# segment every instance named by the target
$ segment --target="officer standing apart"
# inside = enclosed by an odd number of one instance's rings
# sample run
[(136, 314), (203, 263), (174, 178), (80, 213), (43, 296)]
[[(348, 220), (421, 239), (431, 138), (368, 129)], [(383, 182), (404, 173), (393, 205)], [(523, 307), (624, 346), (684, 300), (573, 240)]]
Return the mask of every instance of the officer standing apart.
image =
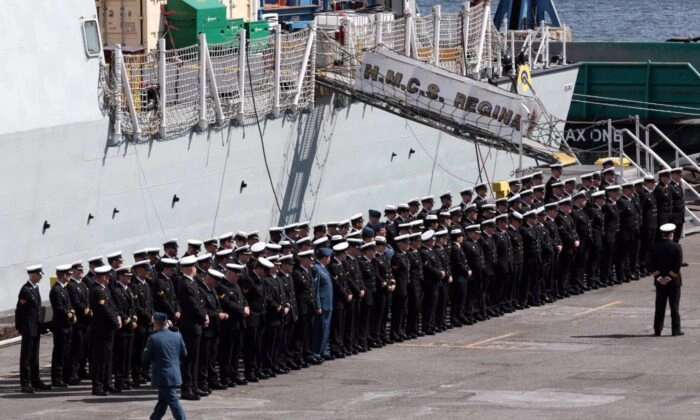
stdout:
[(679, 309), (682, 281), (680, 271), (683, 258), (681, 246), (673, 241), (674, 232), (676, 228), (674, 224), (668, 223), (660, 226), (661, 239), (654, 244), (650, 255), (649, 266), (656, 290), (656, 305), (654, 321), (654, 336), (660, 336), (663, 326), (667, 300), (670, 305), (672, 325), (672, 336), (678, 336), (685, 335), (681, 330)]
[(50, 389), (50, 386), (42, 382), (39, 376), (39, 363), (40, 329), (41, 298), (38, 286), (43, 274), (42, 265), (33, 265), (26, 268), (29, 278), (22, 287), (19, 293), (15, 314), (15, 327), (20, 332), (22, 339), (20, 353), (20, 371), (21, 393), (33, 393), (35, 389), (42, 390)]
[(177, 388), (182, 382), (180, 367), (180, 363), (187, 355), (186, 347), (180, 333), (171, 331), (167, 327), (167, 314), (157, 312), (153, 314), (154, 332), (149, 337), (142, 355), (142, 360), (145, 365), (151, 363), (152, 377), (152, 385), (158, 388), (158, 400), (153, 412), (150, 417), (151, 420), (160, 419), (164, 416), (169, 405), (173, 416), (176, 420), (187, 419), (177, 395)]

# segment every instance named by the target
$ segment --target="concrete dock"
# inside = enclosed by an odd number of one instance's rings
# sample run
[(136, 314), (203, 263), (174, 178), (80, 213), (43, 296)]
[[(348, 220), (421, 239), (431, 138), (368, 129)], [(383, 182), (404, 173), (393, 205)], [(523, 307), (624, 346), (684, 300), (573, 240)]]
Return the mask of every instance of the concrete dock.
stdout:
[[(654, 290), (651, 278), (591, 292), (470, 326), (449, 330), (440, 334), (382, 348), (250, 385), (217, 392), (197, 402), (182, 402), (189, 419), (247, 418), (264, 419), (412, 418), (547, 419), (698, 419), (700, 415), (700, 234), (682, 241), (689, 266), (683, 268), (684, 283), (680, 306), (685, 337), (671, 337), (669, 315), (662, 337), (652, 337)], [(18, 375), (19, 345), (0, 348), (0, 418), (90, 419), (103, 417), (119, 419), (142, 419), (150, 416), (156, 397), (154, 388), (143, 388), (108, 397), (92, 397), (89, 382), (62, 390), (55, 390), (28, 395), (19, 393)], [(41, 352), (42, 378), (47, 381), (52, 339), (43, 337)]]

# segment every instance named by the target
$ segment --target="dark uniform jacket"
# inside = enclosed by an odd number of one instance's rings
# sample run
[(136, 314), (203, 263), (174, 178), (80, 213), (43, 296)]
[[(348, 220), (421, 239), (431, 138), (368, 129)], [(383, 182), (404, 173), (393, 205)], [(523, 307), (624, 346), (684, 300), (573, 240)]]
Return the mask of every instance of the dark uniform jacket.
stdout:
[(292, 275), (294, 279), (294, 284), (299, 314), (303, 316), (313, 315), (316, 311), (315, 284), (310, 269), (306, 269), (300, 266), (294, 268)]
[(200, 330), (205, 322), (205, 318), (207, 314), (204, 307), (204, 301), (199, 288), (194, 280), (183, 275), (178, 278), (176, 291), (177, 295), (177, 299), (181, 307), (181, 315), (179, 323), (182, 330)]
[(493, 237), (485, 233), (483, 233), (479, 239), (479, 243), (482, 249), (486, 265), (485, 265), (483, 274), (488, 276), (492, 276), (496, 274), (496, 268), (498, 261), (498, 256), (495, 243)]
[(523, 241), (524, 257), (524, 262), (528, 264), (537, 264), (542, 261), (541, 248), (541, 240), (536, 230), (535, 226), (524, 223), (520, 228), (520, 232)]
[(278, 275), (279, 280), (283, 288), (284, 295), (289, 307), (289, 313), (287, 314), (286, 321), (289, 322), (296, 322), (299, 316), (298, 307), (295, 288), (294, 280), (291, 273), (288, 274), (280, 271)]
[(130, 288), (122, 286), (118, 281), (112, 289), (112, 294), (118, 315), (121, 317), (122, 323), (122, 328), (118, 330), (117, 334), (120, 336), (128, 336), (133, 335), (133, 330), (131, 326), (131, 322), (138, 321), (138, 317), (136, 314), (135, 296)]
[(513, 251), (513, 264), (523, 264), (524, 254), (523, 240), (519, 229), (515, 229), (513, 226), (509, 226), (507, 232), (510, 237)]
[(555, 222), (557, 226), (561, 240), (562, 248), (562, 252), (568, 253), (572, 253), (576, 250), (575, 241), (579, 241), (579, 237), (574, 225), (574, 222), (570, 215), (560, 212), (556, 217)]
[(423, 267), (424, 282), (423, 284), (425, 288), (435, 288), (441, 281), (443, 276), (441, 271), (443, 271), (439, 260), (434, 249), (430, 249), (426, 247), (422, 247), (420, 251), (421, 260)]
[(89, 303), (89, 290), (87, 285), (83, 281), (79, 281), (72, 279), (70, 279), (66, 286), (71, 302), (71, 307), (75, 310), (77, 321), (74, 327), (85, 328), (89, 325), (92, 317), (91, 315)]
[(203, 303), (204, 310), (209, 317), (209, 325), (203, 328), (203, 336), (208, 337), (213, 337), (219, 334), (221, 325), (221, 321), (218, 314), (223, 312), (223, 310), (215, 289), (211, 289), (202, 281), (198, 279), (197, 284), (200, 290), (200, 293)]
[(253, 327), (259, 326), (264, 320), (264, 315), (266, 299), (266, 290), (263, 281), (255, 272), (251, 270), (250, 274), (240, 278), (239, 283), (250, 308), (250, 315), (247, 320), (247, 325)]
[(72, 324), (75, 322), (75, 314), (73, 310), (68, 292), (62, 284), (56, 281), (50, 292), (49, 297), (51, 304), (53, 315), (51, 326), (51, 330), (54, 334), (61, 333), (70, 333)]
[(39, 325), (41, 318), (41, 297), (38, 287), (36, 287), (28, 280), (20, 290), (16, 307), (15, 316), (15, 328), (19, 331), (21, 335), (31, 337), (37, 337), (41, 329)]
[(654, 190), (654, 194), (656, 199), (657, 207), (658, 222), (658, 226), (671, 222), (672, 212), (672, 205), (673, 199), (671, 190), (669, 186), (665, 186), (659, 182)]
[(672, 201), (671, 210), (671, 219), (672, 223), (679, 224), (684, 224), (685, 208), (685, 202), (684, 191), (682, 185), (678, 183), (672, 181), (669, 185), (671, 192)]
[(619, 237), (621, 240), (630, 241), (636, 238), (636, 234), (638, 231), (637, 215), (634, 203), (631, 199), (626, 196), (622, 196), (617, 202), (619, 210), (619, 222), (620, 226), (619, 233)]
[(596, 204), (591, 204), (585, 208), (585, 210), (589, 218), (591, 224), (592, 244), (597, 247), (601, 247), (604, 239), (605, 221), (605, 217), (602, 208), (597, 206)]
[(644, 192), (640, 196), (642, 212), (641, 220), (642, 222), (642, 229), (647, 230), (656, 230), (658, 226), (658, 220), (656, 196), (654, 192), (644, 189)]
[(366, 305), (374, 305), (374, 292), (376, 288), (376, 283), (379, 276), (376, 264), (365, 256), (363, 254), (358, 260), (359, 265), (365, 292), (362, 303)]
[(392, 257), (391, 261), (391, 265), (393, 276), (396, 282), (396, 287), (393, 293), (398, 296), (408, 296), (408, 284), (410, 280), (410, 264), (407, 253), (397, 250)]
[(497, 263), (496, 270), (497, 274), (501, 274), (506, 275), (512, 273), (513, 271), (514, 254), (510, 236), (506, 231), (502, 231), (498, 230), (493, 236), (496, 247), (497, 259)]
[(159, 274), (154, 283), (153, 291), (154, 311), (165, 313), (171, 321), (175, 319), (175, 313), (180, 312), (180, 305), (178, 301), (175, 287), (172, 279), (162, 274)]
[(364, 284), (362, 280), (362, 276), (360, 270), (358, 259), (348, 255), (343, 263), (345, 270), (347, 283), (349, 290), (353, 295), (353, 301), (355, 302), (360, 298), (360, 294), (361, 290), (364, 290)]
[(580, 207), (574, 206), (570, 215), (573, 221), (576, 232), (583, 247), (585, 243), (586, 244), (590, 244), (592, 240), (592, 229), (591, 222), (585, 209)]
[(407, 256), (409, 263), (409, 285), (412, 291), (420, 291), (422, 287), (423, 281), (423, 274), (421, 258), (419, 251), (411, 248), (407, 252)]
[(617, 234), (620, 228), (619, 225), (619, 209), (617, 204), (613, 201), (608, 199), (602, 210), (605, 216), (604, 221), (604, 241), (607, 243), (614, 243), (616, 239)]
[(439, 258), (441, 266), (445, 272), (445, 276), (442, 280), (446, 283), (451, 275), (451, 269), (450, 254), (451, 252), (450, 247), (444, 247), (436, 245), (434, 249), (438, 258)]
[(348, 297), (351, 293), (347, 283), (347, 276), (345, 268), (342, 262), (333, 257), (328, 267), (328, 270), (330, 274), (333, 285), (333, 309), (343, 309), (346, 303), (348, 303)]
[(96, 284), (90, 291), (90, 306), (93, 312), (93, 317), (90, 330), (93, 336), (109, 336), (117, 330), (119, 320), (114, 300), (112, 294), (108, 288), (96, 283)]
[(265, 290), (266, 325), (275, 326), (281, 326), (284, 320), (284, 308), (289, 305), (285, 298), (283, 288), (277, 277), (268, 276), (263, 278)]
[(461, 244), (469, 267), (472, 271), (472, 278), (476, 281), (480, 281), (482, 274), (485, 269), (486, 263), (482, 249), (478, 241), (474, 241), (470, 239), (465, 239), (465, 241)]
[(130, 287), (135, 299), (135, 307), (138, 325), (148, 331), (152, 331), (153, 328), (152, 317), (154, 311), (153, 306), (153, 298), (151, 288), (146, 280), (142, 282), (137, 278), (135, 276), (130, 283)]
[(451, 271), (454, 281), (462, 281), (466, 282), (469, 277), (469, 272), (470, 268), (465, 254), (461, 244), (453, 242), (450, 248), (451, 256), (450, 261), (451, 267)]
[(654, 284), (660, 286), (656, 279), (660, 277), (669, 277), (673, 280), (666, 285), (678, 287), (682, 286), (682, 279), (680, 271), (683, 259), (682, 250), (681, 246), (669, 239), (662, 239), (655, 243), (650, 253), (649, 269), (654, 279)]
[(222, 310), (228, 314), (230, 317), (222, 322), (222, 331), (240, 330), (245, 327), (245, 319), (244, 312), (245, 308), (248, 304), (238, 283), (232, 283), (226, 280), (222, 280), (217, 283), (216, 291), (218, 295)]
[(546, 217), (544, 223), (537, 223), (534, 228), (539, 237), (542, 259), (546, 262), (553, 258), (556, 254), (556, 247), (563, 244), (556, 223), (553, 219)]

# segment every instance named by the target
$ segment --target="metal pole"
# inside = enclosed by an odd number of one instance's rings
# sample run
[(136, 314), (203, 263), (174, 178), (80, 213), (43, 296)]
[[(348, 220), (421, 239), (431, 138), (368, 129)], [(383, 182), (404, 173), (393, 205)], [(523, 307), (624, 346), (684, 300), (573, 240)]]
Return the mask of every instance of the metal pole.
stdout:
[(488, 26), (490, 22), (490, 16), (487, 12), (490, 8), (490, 0), (486, 0), (484, 3), (484, 10), (482, 20), (482, 24), (480, 32), (479, 44), (477, 49), (476, 58), (477, 60), (475, 72), (479, 74), (482, 60), (482, 56), (484, 49), (486, 37), (486, 33)]
[[(635, 142), (636, 150), (636, 161), (638, 164), (641, 160), (641, 151), (640, 146), (638, 142)], [(639, 116), (635, 114), (635, 134), (638, 138), (640, 137), (639, 126)]]
[(467, 75), (469, 72), (469, 61), (468, 57), (469, 41), (470, 19), (470, 4), (468, 1), (463, 4), (462, 9), (462, 24), (463, 34), (462, 38), (463, 48), (464, 70), (463, 75)]
[(563, 35), (562, 46), (562, 50), (563, 64), (567, 64), (567, 41), (566, 30), (566, 26), (564, 26), (563, 31), (564, 29)]
[(297, 82), (297, 91), (294, 98), (292, 110), (296, 112), (300, 98), (301, 92), (303, 87), (303, 83), (307, 70), (307, 68), (315, 38), (316, 30), (316, 24), (313, 20), (310, 25), (310, 30), (309, 35), (303, 57), (302, 64)]
[(158, 71), (159, 79), (159, 85), (160, 99), (159, 103), (160, 115), (161, 120), (159, 129), (161, 138), (166, 138), (167, 131), (166, 120), (166, 116), (167, 109), (166, 105), (167, 101), (167, 92), (166, 69), (167, 61), (166, 42), (164, 37), (159, 40), (159, 73)]
[(206, 35), (202, 33), (198, 36), (199, 44), (199, 115), (199, 129), (203, 131), (207, 128), (208, 123), (206, 117), (207, 108), (206, 99), (206, 58), (205, 54), (206, 44)]
[(238, 82), (239, 86), (239, 94), (240, 102), (238, 120), (240, 124), (244, 124), (245, 100), (245, 87), (246, 65), (246, 42), (247, 42), (245, 29), (241, 29), (239, 32), (239, 39), (240, 43), (239, 48), (239, 78)]
[(224, 121), (224, 116), (221, 104), (221, 98), (219, 97), (218, 86), (213, 66), (209, 52), (208, 45), (204, 37), (202, 41), (204, 47), (202, 51), (205, 57), (207, 76), (209, 83), (211, 97), (213, 101), (217, 124), (221, 125)]
[(113, 62), (113, 76), (115, 79), (116, 101), (115, 107), (114, 130), (114, 144), (118, 144), (122, 142), (122, 132), (121, 128), (122, 110), (122, 98), (123, 92), (121, 80), (122, 54), (121, 56), (121, 44), (116, 44), (115, 46)]
[(382, 44), (382, 38), (383, 22), (381, 18), (382, 15), (378, 12), (375, 16), (375, 27), (376, 31), (375, 36), (375, 45), (379, 45)]
[[(654, 173), (653, 167), (651, 165), (651, 161), (648, 151), (647, 153), (645, 149), (646, 161), (646, 170), (652, 173)], [(649, 143), (650, 135), (648, 127), (645, 127), (645, 144), (647, 151), (649, 148)]]
[(441, 10), (441, 5), (433, 5), (433, 23), (434, 27), (433, 40), (433, 64), (438, 65), (440, 60), (439, 61), (440, 53), (440, 32)]
[(280, 114), (280, 88), (281, 66), (281, 25), (277, 24), (274, 29), (275, 33), (274, 38), (274, 73), (273, 96), (273, 102), (272, 113), (274, 118), (278, 118)]
[(124, 88), (123, 90), (126, 95), (127, 104), (131, 118), (133, 130), (132, 134), (134, 141), (139, 141), (141, 132), (139, 121), (137, 115), (126, 68), (124, 62), (121, 47), (116, 51), (119, 56), (119, 60), (121, 64), (120, 69), (122, 84)]
[(411, 15), (409, 9), (409, 14), (405, 18), (405, 35), (404, 56), (411, 57), (412, 46), (413, 42), (413, 16)]

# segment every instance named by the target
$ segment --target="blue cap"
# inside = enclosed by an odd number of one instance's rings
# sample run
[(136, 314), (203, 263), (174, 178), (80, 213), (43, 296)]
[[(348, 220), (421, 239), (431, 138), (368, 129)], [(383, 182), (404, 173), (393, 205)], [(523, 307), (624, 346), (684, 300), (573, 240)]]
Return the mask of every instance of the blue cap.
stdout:
[(323, 247), (318, 250), (318, 254), (322, 257), (328, 257), (332, 255), (333, 253), (332, 249), (327, 247)]
[(154, 320), (162, 323), (167, 321), (167, 316), (165, 313), (159, 312), (154, 312), (153, 316)]
[(368, 211), (369, 217), (381, 218), (381, 214), (382, 213), (377, 210), (371, 209)]

